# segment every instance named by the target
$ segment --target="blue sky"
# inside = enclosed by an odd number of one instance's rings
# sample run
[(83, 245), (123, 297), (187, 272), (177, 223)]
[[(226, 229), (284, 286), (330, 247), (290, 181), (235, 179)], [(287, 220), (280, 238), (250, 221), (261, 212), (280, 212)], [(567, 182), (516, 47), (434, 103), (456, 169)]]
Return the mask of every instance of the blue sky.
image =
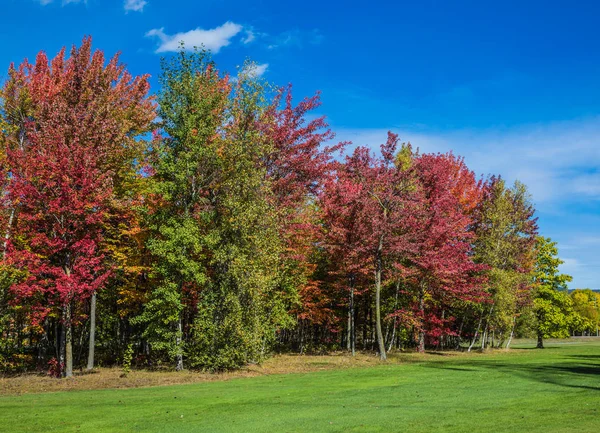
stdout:
[(319, 114), (326, 114), (339, 139), (377, 146), (390, 128), (424, 151), (452, 151), (465, 157), (467, 162), (478, 174), (500, 173), (509, 180), (519, 179), (529, 186), (539, 212), (541, 233), (558, 241), (565, 272), (575, 276), (571, 287), (600, 288), (600, 60), (599, 2), (589, 1), (468, 1), (370, 2), (338, 1), (122, 0), (0, 0), (4, 19), (0, 31), (0, 79), (10, 63), (33, 57), (41, 49), (53, 56), (62, 46), (80, 42), (84, 35), (93, 35), (95, 46), (110, 54), (120, 51), (132, 74), (151, 73), (155, 84), (161, 55), (167, 54), (182, 38), (190, 46), (202, 43), (211, 48), (220, 67), (231, 72), (247, 58), (253, 59), (266, 79), (277, 84), (293, 83), (298, 98), (321, 90), (323, 103)]

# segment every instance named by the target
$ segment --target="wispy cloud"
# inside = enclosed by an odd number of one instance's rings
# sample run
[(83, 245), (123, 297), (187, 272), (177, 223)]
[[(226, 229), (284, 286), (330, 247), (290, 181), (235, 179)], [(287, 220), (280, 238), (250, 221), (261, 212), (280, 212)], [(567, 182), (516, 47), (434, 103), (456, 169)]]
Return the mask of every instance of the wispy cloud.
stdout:
[(275, 49), (288, 46), (291, 46), (299, 48), (303, 48), (306, 44), (317, 45), (323, 41), (324, 37), (319, 29), (313, 29), (308, 31), (296, 29), (292, 30), (286, 31), (274, 36), (270, 37), (267, 47), (269, 49)]
[(206, 30), (201, 28), (197, 28), (186, 32), (181, 32), (170, 35), (164, 32), (164, 28), (150, 30), (146, 35), (148, 37), (157, 37), (160, 43), (156, 51), (157, 53), (178, 51), (182, 41), (186, 49), (190, 49), (202, 46), (210, 50), (214, 53), (218, 53), (220, 49), (231, 44), (232, 39), (243, 30), (243, 26), (229, 21), (215, 28)]
[(256, 34), (253, 30), (249, 29), (246, 30), (246, 35), (242, 40), (243, 43), (246, 44), (252, 43), (256, 38)]
[[(527, 184), (538, 204), (543, 204), (566, 200), (581, 200), (600, 199), (600, 172), (596, 171), (600, 165), (600, 117), (583, 120), (524, 126), (507, 129), (473, 130), (462, 130), (446, 132), (431, 132), (391, 129), (400, 134), (401, 138), (407, 141), (427, 152), (445, 152), (451, 150), (465, 157), (470, 167), (480, 174), (500, 174), (511, 181), (517, 179)], [(343, 138), (354, 141), (356, 145), (363, 144), (377, 145), (385, 136), (386, 129), (355, 130), (351, 129), (341, 129), (338, 134)]]
[[(60, 2), (62, 6), (64, 6), (70, 4), (84, 3), (85, 5), (87, 2), (87, 0), (61, 0)], [(44, 6), (54, 3), (55, 0), (38, 0), (40, 4)]]
[(132, 11), (137, 12), (142, 12), (144, 8), (148, 3), (146, 0), (125, 0), (124, 3), (124, 8), (126, 12)]

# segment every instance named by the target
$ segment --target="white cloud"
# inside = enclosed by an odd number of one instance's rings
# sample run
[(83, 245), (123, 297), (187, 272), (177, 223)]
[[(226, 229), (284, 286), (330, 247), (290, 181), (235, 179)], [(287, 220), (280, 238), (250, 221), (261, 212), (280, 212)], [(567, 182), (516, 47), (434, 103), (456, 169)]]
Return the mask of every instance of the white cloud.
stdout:
[(144, 8), (148, 3), (146, 0), (125, 0), (124, 3), (124, 7), (125, 11), (129, 11), (142, 12)]
[(151, 30), (145, 34), (148, 37), (158, 37), (160, 44), (156, 51), (157, 53), (166, 52), (174, 52), (179, 50), (180, 43), (183, 42), (186, 49), (190, 49), (202, 46), (210, 50), (214, 53), (218, 53), (221, 48), (229, 45), (234, 37), (240, 33), (243, 29), (241, 25), (228, 21), (222, 25), (213, 29), (206, 30), (199, 28), (185, 32), (181, 32), (171, 35), (165, 33), (163, 28)]
[(267, 70), (269, 65), (268, 63), (260, 64), (253, 64), (255, 63), (251, 64), (243, 70), (241, 72), (246, 75), (253, 78), (257, 78), (263, 76)]
[(252, 30), (246, 30), (246, 35), (244, 39), (241, 41), (245, 44), (248, 44), (252, 42), (256, 39), (256, 35), (254, 31)]

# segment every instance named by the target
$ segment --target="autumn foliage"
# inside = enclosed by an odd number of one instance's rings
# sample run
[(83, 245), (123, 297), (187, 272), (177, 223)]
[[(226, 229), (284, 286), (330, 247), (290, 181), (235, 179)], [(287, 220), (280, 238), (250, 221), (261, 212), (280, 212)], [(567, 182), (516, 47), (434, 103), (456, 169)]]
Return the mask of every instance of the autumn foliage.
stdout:
[(1, 94), (1, 146), (3, 260), (0, 269), (0, 366), (6, 370), (50, 366), (55, 375), (69, 375), (82, 362), (82, 346), (90, 344), (90, 366), (94, 363), (94, 346), (104, 363), (121, 362), (124, 352), (133, 364), (174, 363), (177, 368), (228, 369), (259, 361), (274, 350), (320, 351), (338, 348), (377, 351), (383, 360), (389, 350), (466, 347), (480, 341), (483, 347), (504, 344), (531, 310), (537, 224), (524, 186), (507, 187), (501, 177), (478, 178), (462, 159), (452, 153), (421, 153), (391, 131), (378, 148), (337, 142), (324, 117), (313, 116), (320, 107), (319, 94), (294, 102), (291, 85), (272, 93), (260, 79), (241, 70), (236, 80), (219, 70), (206, 52), (181, 52), (165, 61), (155, 104), (146, 76), (132, 77), (116, 56), (108, 60), (85, 39), (81, 45), (50, 60), (41, 52), (32, 65), (26, 61), (10, 69)]

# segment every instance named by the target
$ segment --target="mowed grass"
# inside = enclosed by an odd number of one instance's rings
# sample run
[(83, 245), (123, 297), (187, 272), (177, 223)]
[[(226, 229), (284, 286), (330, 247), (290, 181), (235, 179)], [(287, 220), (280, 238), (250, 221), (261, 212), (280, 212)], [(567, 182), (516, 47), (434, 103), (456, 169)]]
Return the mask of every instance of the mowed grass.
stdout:
[(30, 394), (0, 397), (0, 431), (15, 432), (388, 432), (600, 432), (600, 341), (569, 341), (550, 345), (544, 350), (529, 349), (533, 344), (523, 344), (511, 351), (464, 355), (404, 355), (380, 365), (302, 373), (263, 376), (162, 387)]

